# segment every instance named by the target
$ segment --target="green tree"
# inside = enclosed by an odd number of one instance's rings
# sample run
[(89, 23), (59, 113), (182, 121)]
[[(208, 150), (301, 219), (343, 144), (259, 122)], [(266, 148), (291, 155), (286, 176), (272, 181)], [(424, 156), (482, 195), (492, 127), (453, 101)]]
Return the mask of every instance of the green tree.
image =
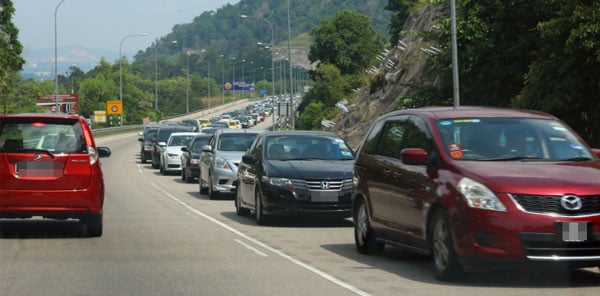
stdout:
[(409, 16), (410, 10), (413, 5), (419, 1), (417, 0), (389, 0), (387, 6), (386, 4), (385, 9), (392, 12), (392, 17), (388, 26), (390, 35), (390, 42), (392, 46), (395, 46), (400, 38), (401, 33), (404, 25)]
[(12, 18), (15, 12), (13, 5), (11, 0), (0, 0), (0, 99), (2, 96), (6, 100), (7, 93), (9, 89), (15, 81), (15, 74), (22, 69), (23, 64), (25, 63), (24, 59), (20, 56), (23, 48), (21, 44), (18, 40), (18, 30), (12, 22)]
[(525, 85), (520, 95), (515, 102), (515, 106), (525, 108), (540, 110), (551, 113), (564, 120), (582, 135), (592, 146), (600, 147), (600, 13), (600, 1), (572, 0), (559, 2), (561, 6), (556, 17), (539, 23), (538, 28), (543, 46), (536, 52), (536, 60), (532, 63), (526, 76)]
[(336, 111), (331, 108), (326, 107), (324, 103), (319, 101), (309, 103), (299, 117), (295, 125), (296, 125), (297, 129), (306, 130), (321, 130), (322, 128), (321, 121), (324, 119), (329, 119), (333, 117)]
[(89, 118), (96, 110), (101, 111), (106, 110), (106, 102), (109, 100), (116, 100), (114, 93), (118, 92), (118, 84), (113, 81), (113, 80), (102, 75), (98, 75), (95, 77), (86, 79), (81, 82), (79, 92), (80, 103), (79, 112), (82, 116)]
[(312, 88), (307, 96), (307, 101), (322, 101), (326, 107), (333, 107), (339, 101), (346, 97), (346, 93), (349, 88), (348, 83), (341, 73), (339, 69), (333, 65), (325, 63), (326, 64), (320, 64), (314, 72), (313, 76), (315, 81), (314, 87)]
[[(525, 1), (515, 0), (497, 1), (457, 0), (457, 25), (458, 63), (459, 68), (461, 104), (472, 105), (510, 106), (513, 100), (520, 92), (524, 85), (524, 78), (530, 64), (533, 60), (535, 51), (541, 46), (536, 29), (538, 23), (548, 19), (552, 16), (557, 6), (563, 0), (535, 0)], [(449, 16), (441, 17), (441, 23), (436, 42), (442, 51), (435, 59), (438, 64), (444, 97), (452, 97), (452, 81), (450, 67), (450, 23)]]
[(380, 53), (383, 48), (383, 43), (381, 38), (372, 27), (370, 22), (368, 16), (356, 12), (351, 10), (344, 10), (327, 19), (322, 20), (320, 26), (314, 28), (309, 34), (314, 38), (314, 43), (311, 45), (308, 57), (312, 63), (328, 63), (337, 67), (343, 75), (350, 74), (356, 74), (361, 72), (376, 61), (376, 55)]

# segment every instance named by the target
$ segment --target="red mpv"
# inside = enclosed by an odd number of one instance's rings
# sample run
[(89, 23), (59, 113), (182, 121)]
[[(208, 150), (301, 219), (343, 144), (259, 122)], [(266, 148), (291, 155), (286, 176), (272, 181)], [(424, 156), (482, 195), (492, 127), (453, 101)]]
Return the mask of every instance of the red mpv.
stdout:
[(102, 236), (104, 192), (103, 177), (98, 157), (108, 157), (112, 153), (108, 147), (96, 147), (91, 131), (84, 118), (74, 115), (55, 113), (31, 113), (27, 114), (0, 114), (0, 218), (30, 218), (37, 216), (53, 219), (78, 219), (86, 225), (88, 236)]

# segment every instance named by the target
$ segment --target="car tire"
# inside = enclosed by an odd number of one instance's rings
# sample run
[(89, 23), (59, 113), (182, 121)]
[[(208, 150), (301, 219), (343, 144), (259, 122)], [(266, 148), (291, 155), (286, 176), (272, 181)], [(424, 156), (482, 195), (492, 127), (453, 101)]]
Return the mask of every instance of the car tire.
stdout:
[(95, 215), (90, 215), (82, 219), (82, 221), (86, 226), (87, 235), (91, 237), (98, 237), (102, 236), (103, 232), (103, 216), (102, 214), (99, 214)]
[(162, 175), (166, 175), (166, 173), (162, 164), (161, 163), (159, 167), (160, 169), (160, 174)]
[(238, 186), (237, 188), (236, 186), (236, 191), (235, 204), (236, 214), (239, 216), (246, 216), (250, 214), (250, 213), (249, 209), (245, 208), (242, 207), (241, 202), (241, 197)]
[(180, 172), (181, 180), (188, 182), (187, 181), (186, 172), (185, 168), (182, 168)]
[(362, 254), (374, 254), (380, 252), (385, 248), (385, 244), (377, 241), (369, 221), (368, 212), (366, 204), (361, 198), (357, 202), (357, 209), (354, 215), (354, 230), (355, 243), (357, 251)]
[(209, 199), (216, 199), (219, 193), (218, 191), (214, 191), (213, 188), (213, 182), (212, 177), (213, 176), (209, 175), (208, 189), (208, 193)]
[(435, 277), (441, 281), (450, 281), (458, 279), (464, 272), (462, 267), (458, 261), (457, 256), (455, 252), (449, 220), (447, 214), (442, 210), (437, 210), (433, 215), (430, 224), (430, 232), (429, 236), (430, 240), (432, 257), (432, 263)]
[(262, 195), (258, 187), (255, 190), (255, 219), (257, 224), (260, 225), (264, 225), (267, 223), (268, 217), (266, 214), (264, 214), (262, 199)]
[(146, 163), (146, 159), (143, 152), (141, 154), (141, 163), (144, 164)]
[(199, 184), (199, 193), (202, 194), (206, 194), (208, 192), (208, 188), (206, 188), (202, 178), (203, 177), (199, 176), (199, 182), (198, 180)]

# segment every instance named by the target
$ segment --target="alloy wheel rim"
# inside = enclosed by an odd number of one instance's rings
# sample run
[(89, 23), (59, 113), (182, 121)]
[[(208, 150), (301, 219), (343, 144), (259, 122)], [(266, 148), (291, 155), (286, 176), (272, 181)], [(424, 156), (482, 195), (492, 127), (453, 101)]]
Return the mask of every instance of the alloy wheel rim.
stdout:
[(434, 261), (436, 266), (438, 270), (442, 271), (447, 268), (449, 255), (449, 250), (446, 242), (448, 235), (448, 231), (446, 223), (442, 220), (438, 220), (435, 224), (433, 232), (433, 251)]
[(366, 212), (366, 207), (364, 203), (360, 206), (357, 216), (356, 231), (356, 235), (359, 245), (364, 245), (366, 240), (368, 229), (368, 218)]

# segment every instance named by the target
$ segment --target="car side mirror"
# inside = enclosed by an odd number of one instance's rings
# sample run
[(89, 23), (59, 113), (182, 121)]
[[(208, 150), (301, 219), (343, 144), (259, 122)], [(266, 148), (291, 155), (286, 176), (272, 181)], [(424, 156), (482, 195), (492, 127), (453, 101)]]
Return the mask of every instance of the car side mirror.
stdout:
[(97, 147), (96, 148), (99, 157), (107, 157), (111, 156), (111, 151), (109, 147), (101, 146)]
[(184, 147), (181, 147), (181, 151), (185, 152), (189, 152), (188, 148), (186, 146), (182, 146)]
[(428, 162), (428, 156), (427, 152), (423, 149), (419, 148), (406, 148), (401, 151), (401, 161), (406, 164), (411, 165), (426, 165)]
[(206, 145), (202, 146), (202, 152), (212, 152), (212, 147), (209, 145)]
[(594, 148), (592, 148), (592, 151), (596, 156), (597, 157), (600, 159), (600, 149)]
[(242, 157), (242, 162), (249, 164), (254, 164), (256, 163), (256, 159), (253, 155), (245, 154)]

